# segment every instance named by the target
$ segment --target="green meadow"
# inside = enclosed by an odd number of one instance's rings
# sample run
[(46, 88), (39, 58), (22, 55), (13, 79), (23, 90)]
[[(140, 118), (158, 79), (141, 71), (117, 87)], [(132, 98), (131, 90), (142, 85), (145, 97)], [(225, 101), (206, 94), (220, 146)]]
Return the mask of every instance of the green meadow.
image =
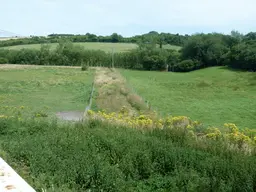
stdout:
[(152, 108), (164, 115), (170, 114), (176, 116), (184, 115), (196, 120), (200, 121), (206, 125), (221, 127), (225, 123), (234, 123), (242, 128), (256, 128), (256, 123), (255, 119), (256, 115), (256, 74), (252, 72), (247, 72), (233, 71), (223, 67), (213, 67), (209, 68), (187, 73), (159, 72), (138, 71), (126, 70), (120, 70), (132, 88), (147, 101), (149, 101)]

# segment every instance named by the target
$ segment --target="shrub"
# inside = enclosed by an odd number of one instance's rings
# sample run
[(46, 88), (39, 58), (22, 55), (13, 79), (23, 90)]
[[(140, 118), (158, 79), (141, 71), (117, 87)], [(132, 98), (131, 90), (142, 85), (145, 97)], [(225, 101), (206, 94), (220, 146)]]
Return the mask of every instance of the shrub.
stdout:
[(230, 67), (238, 69), (247, 70), (256, 71), (256, 54), (255, 56), (256, 48), (256, 41), (248, 43), (242, 43), (232, 47), (227, 57), (228, 58), (228, 62), (227, 63)]
[(195, 68), (195, 69), (200, 68), (223, 65), (223, 63), (225, 59), (224, 55), (228, 52), (231, 45), (232, 45), (231, 41), (235, 42), (234, 38), (229, 36), (220, 34), (213, 33), (211, 34), (199, 34), (191, 36), (181, 51), (181, 56), (183, 60), (185, 60), (190, 59), (199, 61), (200, 65)]
[(167, 57), (168, 69), (170, 71), (174, 71), (174, 66), (178, 63), (180, 62), (180, 53), (178, 51), (174, 50), (170, 50)]
[(187, 72), (200, 68), (201, 65), (200, 64), (198, 61), (194, 61), (190, 59), (186, 60), (184, 60), (177, 64), (173, 66), (173, 71), (180, 72)]
[(165, 62), (165, 58), (160, 56), (161, 55), (147, 55), (143, 57), (142, 62), (143, 68), (147, 70), (161, 70), (166, 68)]
[(7, 64), (8, 63), (8, 59), (3, 57), (0, 57), (0, 64)]
[(39, 64), (40, 62), (39, 63), (40, 54), (40, 50), (30, 49), (23, 49), (19, 50), (9, 50), (8, 54), (7, 56), (10, 63), (15, 64)]
[(81, 68), (82, 71), (87, 71), (89, 69), (88, 65), (84, 64), (83, 64)]

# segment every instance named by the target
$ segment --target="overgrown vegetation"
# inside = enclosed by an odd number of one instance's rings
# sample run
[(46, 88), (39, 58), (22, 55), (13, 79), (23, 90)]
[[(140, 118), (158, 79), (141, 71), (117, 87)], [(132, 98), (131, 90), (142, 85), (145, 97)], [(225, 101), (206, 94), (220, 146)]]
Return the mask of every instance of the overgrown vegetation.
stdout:
[[(190, 37), (186, 43), (181, 51), (181, 59), (190, 59), (190, 62), (186, 65), (182, 62), (176, 66), (183, 66), (177, 70), (180, 71), (189, 71), (202, 68), (213, 66), (222, 66), (227, 65), (233, 68), (243, 69), (248, 70), (255, 71), (256, 69), (255, 47), (256, 45), (255, 37), (248, 34), (244, 36), (243, 35), (233, 31), (232, 35), (225, 35), (213, 33), (211, 34), (201, 34), (195, 35)], [(194, 64), (191, 63), (193, 59)]]
[(104, 110), (110, 112), (117, 112), (124, 106), (125, 106), (131, 111), (130, 115), (134, 114), (138, 114), (138, 113), (143, 111), (145, 114), (146, 110), (148, 112), (146, 105), (142, 99), (137, 95), (131, 91), (127, 85), (126, 81), (125, 80), (119, 73), (116, 69), (108, 68), (96, 68), (95, 82), (96, 95), (95, 93), (93, 99), (94, 106), (94, 110)]
[(210, 142), (196, 141), (180, 130), (174, 131), (165, 130), (143, 131), (108, 124), (93, 120), (87, 123), (67, 124), (60, 125), (53, 121), (34, 120), (18, 121), (0, 118), (0, 125), (1, 151), (5, 151), (5, 158), (39, 192), (43, 188), (49, 191), (83, 191), (87, 190), (100, 191), (161, 191), (165, 190), (178, 191), (254, 191), (256, 187), (256, 161), (255, 154), (250, 156), (229, 149), (223, 142), (216, 140)]

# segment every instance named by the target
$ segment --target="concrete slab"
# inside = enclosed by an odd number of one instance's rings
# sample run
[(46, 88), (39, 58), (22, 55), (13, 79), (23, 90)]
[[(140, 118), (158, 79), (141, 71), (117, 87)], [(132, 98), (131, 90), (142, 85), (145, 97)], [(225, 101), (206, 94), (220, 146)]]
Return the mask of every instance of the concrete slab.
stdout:
[(1, 157), (0, 159), (0, 192), (36, 192), (32, 187), (15, 172)]

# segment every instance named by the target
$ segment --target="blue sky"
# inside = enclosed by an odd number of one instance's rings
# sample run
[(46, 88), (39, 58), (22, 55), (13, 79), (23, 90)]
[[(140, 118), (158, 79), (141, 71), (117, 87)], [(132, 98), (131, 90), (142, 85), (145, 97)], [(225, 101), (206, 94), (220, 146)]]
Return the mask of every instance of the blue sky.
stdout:
[(0, 30), (10, 31), (22, 35), (46, 35), (52, 33), (63, 33), (84, 34), (88, 32), (100, 35), (108, 35), (114, 32), (127, 36), (145, 33), (151, 31), (165, 32), (185, 34), (190, 34), (198, 32), (214, 32), (229, 33), (233, 28), (245, 34), (250, 31), (256, 31), (256, 0), (175, 0), (97, 0), (0, 0), (0, 5), (1, 9), (0, 16)]

